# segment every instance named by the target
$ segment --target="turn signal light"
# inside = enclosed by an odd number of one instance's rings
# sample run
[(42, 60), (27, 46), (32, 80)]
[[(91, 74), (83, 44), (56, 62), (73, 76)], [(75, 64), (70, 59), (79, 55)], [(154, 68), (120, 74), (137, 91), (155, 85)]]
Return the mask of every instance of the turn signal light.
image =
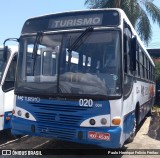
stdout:
[(10, 119), (10, 117), (6, 117), (6, 120), (9, 121)]
[(121, 121), (121, 119), (119, 118), (115, 118), (112, 120), (112, 124), (116, 125), (120, 125)]

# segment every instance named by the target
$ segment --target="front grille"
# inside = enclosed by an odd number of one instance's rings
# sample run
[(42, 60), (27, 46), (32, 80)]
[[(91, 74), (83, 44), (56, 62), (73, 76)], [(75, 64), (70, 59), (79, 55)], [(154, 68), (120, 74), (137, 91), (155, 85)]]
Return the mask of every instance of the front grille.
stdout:
[(30, 103), (34, 112), (33, 112), (35, 117), (37, 121), (37, 126), (38, 130), (42, 136), (57, 138), (57, 139), (70, 140), (76, 137), (76, 130), (85, 119), (84, 117), (84, 113), (86, 112), (88, 113), (87, 109), (93, 109), (89, 107), (80, 107), (78, 103), (76, 102), (54, 102), (53, 100), (53, 102), (49, 104), (50, 103)]
[(56, 114), (53, 110), (52, 113), (40, 112), (35, 112), (35, 114), (36, 118), (39, 123), (45, 123), (55, 126), (53, 125), (69, 126), (79, 126), (81, 122), (83, 119), (83, 117), (79, 116), (70, 115), (60, 114)]
[(91, 107), (81, 107), (77, 105), (71, 104), (67, 105), (59, 104), (48, 104), (44, 103), (46, 104), (39, 103), (35, 103), (31, 105), (34, 107), (35, 107), (39, 108), (43, 110), (48, 110), (64, 112), (73, 112), (84, 111), (90, 108)]
[(72, 128), (67, 128), (60, 126), (50, 125), (38, 124), (38, 129), (42, 135), (49, 137), (50, 137), (66, 140), (70, 140), (74, 138), (76, 133), (76, 130)]

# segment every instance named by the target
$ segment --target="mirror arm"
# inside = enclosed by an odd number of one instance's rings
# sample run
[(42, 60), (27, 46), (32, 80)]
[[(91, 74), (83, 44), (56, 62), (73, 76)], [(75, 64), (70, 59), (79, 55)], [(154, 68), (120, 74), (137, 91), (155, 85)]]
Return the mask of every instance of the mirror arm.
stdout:
[(6, 43), (8, 41), (14, 41), (19, 42), (19, 38), (10, 38), (6, 39), (3, 43), (4, 48)]

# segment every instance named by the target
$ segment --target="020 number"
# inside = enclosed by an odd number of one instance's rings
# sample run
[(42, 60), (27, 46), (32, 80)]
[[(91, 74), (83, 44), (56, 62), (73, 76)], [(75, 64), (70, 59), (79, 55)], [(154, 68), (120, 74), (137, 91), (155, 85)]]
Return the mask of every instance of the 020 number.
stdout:
[(79, 106), (88, 107), (93, 107), (93, 100), (91, 99), (80, 99), (79, 102)]

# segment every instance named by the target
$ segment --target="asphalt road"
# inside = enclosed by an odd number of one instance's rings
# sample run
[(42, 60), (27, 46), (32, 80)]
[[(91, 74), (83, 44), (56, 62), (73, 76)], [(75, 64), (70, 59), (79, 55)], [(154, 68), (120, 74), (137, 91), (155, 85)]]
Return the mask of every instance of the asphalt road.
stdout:
[[(80, 158), (78, 157), (85, 158), (109, 158), (107, 157), (114, 158), (132, 158), (136, 157), (143, 158), (159, 158), (160, 156), (160, 155), (76, 155), (63, 155), (63, 149), (71, 149), (74, 151), (75, 149), (79, 149), (84, 148), (82, 149), (92, 150), (90, 149), (96, 150), (96, 148), (95, 146), (91, 146), (73, 143), (71, 143), (60, 141), (56, 141), (52, 139), (43, 138), (26, 136), (22, 137), (18, 139), (11, 139), (6, 136), (5, 136), (4, 132), (1, 132), (0, 135), (1, 138), (0, 143), (0, 149), (18, 149), (45, 149), (61, 149), (62, 155), (43, 156), (41, 157), (46, 157), (51, 158), (49, 157), (56, 158)], [(137, 133), (135, 138), (133, 142), (128, 144), (125, 144), (123, 148), (126, 150), (124, 151), (128, 151), (128, 149), (160, 149), (160, 141), (152, 139), (147, 135), (150, 123), (150, 117), (148, 117), (144, 122)], [(11, 156), (14, 157), (18, 157), (16, 156)]]

